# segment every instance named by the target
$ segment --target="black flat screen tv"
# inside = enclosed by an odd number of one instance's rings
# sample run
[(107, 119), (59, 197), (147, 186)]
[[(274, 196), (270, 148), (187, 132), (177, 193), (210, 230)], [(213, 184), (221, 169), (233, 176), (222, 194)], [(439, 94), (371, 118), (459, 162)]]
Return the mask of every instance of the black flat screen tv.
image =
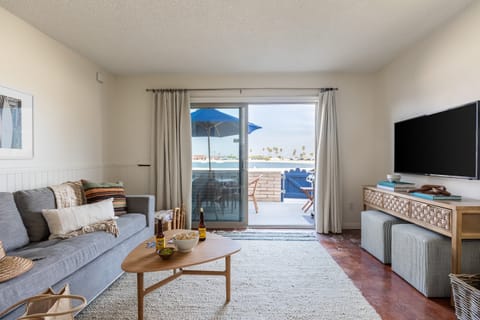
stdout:
[(394, 171), (399, 173), (445, 176), (480, 180), (479, 169), (479, 100), (459, 107), (436, 113), (422, 116), (394, 123)]

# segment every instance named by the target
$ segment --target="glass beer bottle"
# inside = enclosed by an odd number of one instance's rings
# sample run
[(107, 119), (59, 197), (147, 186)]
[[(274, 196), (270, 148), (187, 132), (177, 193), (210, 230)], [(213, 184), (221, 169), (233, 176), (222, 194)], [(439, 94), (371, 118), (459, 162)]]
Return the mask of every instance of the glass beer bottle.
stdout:
[(203, 208), (200, 208), (200, 215), (198, 228), (199, 236), (199, 240), (202, 241), (206, 240), (206, 227), (204, 219), (204, 213)]
[(166, 247), (166, 241), (165, 236), (163, 232), (163, 228), (161, 220), (158, 220), (157, 223), (157, 232), (155, 237), (156, 249), (158, 251)]

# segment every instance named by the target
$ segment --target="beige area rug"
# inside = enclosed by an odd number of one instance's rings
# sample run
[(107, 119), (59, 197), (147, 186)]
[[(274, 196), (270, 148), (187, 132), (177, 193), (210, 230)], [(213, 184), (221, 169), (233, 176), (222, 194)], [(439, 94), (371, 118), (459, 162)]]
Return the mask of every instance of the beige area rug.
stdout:
[[(216, 319), (235, 320), (239, 319), (252, 320), (270, 319), (274, 320), (293, 319), (305, 320), (320, 319), (381, 319), (342, 270), (318, 242), (304, 241), (240, 241), (243, 250), (232, 256), (232, 296), (229, 304), (225, 304), (225, 279), (221, 277), (212, 277), (185, 275), (148, 295), (145, 299), (145, 319), (185, 320)], [(125, 274), (77, 316), (76, 320), (95, 319), (137, 319), (136, 286), (136, 274)], [(145, 274), (145, 281), (147, 285), (166, 276), (167, 273)], [(200, 266), (206, 269), (224, 269), (224, 259)]]

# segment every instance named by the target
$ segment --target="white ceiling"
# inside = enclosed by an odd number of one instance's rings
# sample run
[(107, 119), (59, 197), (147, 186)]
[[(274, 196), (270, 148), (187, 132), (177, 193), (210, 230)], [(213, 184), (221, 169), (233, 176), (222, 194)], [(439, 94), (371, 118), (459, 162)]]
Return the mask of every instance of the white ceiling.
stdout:
[(167, 72), (214, 73), (263, 72), (376, 71), (408, 47), (446, 22), (469, 5), (474, 0), (197, 0), (0, 0), (0, 5), (47, 34), (77, 51), (113, 73), (122, 75)]

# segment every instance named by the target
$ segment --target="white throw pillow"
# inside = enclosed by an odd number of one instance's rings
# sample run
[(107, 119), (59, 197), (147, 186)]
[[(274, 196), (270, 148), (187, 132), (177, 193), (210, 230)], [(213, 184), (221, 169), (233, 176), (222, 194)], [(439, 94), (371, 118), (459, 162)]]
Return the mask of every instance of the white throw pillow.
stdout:
[(96, 203), (72, 207), (57, 209), (46, 209), (42, 210), (42, 213), (47, 222), (51, 235), (60, 235), (68, 233), (97, 222), (114, 219), (115, 218), (113, 204), (113, 197)]

